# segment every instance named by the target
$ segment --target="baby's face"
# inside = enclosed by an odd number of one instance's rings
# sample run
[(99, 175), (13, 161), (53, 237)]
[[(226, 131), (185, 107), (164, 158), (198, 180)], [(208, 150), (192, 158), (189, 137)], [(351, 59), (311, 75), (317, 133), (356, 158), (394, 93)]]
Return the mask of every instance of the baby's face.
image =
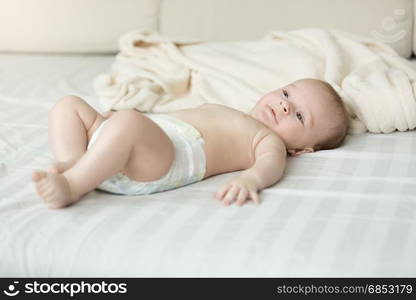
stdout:
[(313, 151), (313, 147), (322, 140), (331, 124), (338, 115), (334, 114), (335, 106), (326, 86), (317, 80), (311, 79), (301, 79), (277, 90), (268, 93), (260, 99), (250, 113), (250, 115), (265, 125), (281, 137), (290, 153), (294, 150), (305, 150), (307, 153)]

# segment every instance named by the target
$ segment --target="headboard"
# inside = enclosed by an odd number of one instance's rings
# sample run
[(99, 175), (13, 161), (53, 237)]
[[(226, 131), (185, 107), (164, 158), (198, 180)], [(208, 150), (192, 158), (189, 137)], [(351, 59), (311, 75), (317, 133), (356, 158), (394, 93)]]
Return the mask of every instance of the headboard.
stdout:
[(117, 38), (124, 32), (136, 29), (145, 29), (157, 31), (169, 37), (180, 37), (219, 41), (226, 40), (259, 39), (272, 30), (286, 30), (307, 27), (316, 27), (335, 28), (374, 37), (388, 43), (402, 56), (409, 57), (416, 46), (416, 41), (413, 37), (414, 11), (414, 0), (235, 0), (0, 0), (0, 51), (84, 53), (96, 53), (117, 52)]

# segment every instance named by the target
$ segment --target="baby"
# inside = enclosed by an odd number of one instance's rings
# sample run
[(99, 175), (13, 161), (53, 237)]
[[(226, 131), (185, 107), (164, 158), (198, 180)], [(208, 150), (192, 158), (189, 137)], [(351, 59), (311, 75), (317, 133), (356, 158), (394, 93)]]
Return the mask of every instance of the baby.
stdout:
[(39, 195), (50, 208), (61, 208), (77, 202), (87, 193), (96, 188), (117, 194), (132, 195), (141, 195), (173, 189), (221, 173), (244, 170), (219, 188), (215, 196), (226, 205), (236, 202), (239, 206), (249, 199), (259, 204), (259, 192), (279, 181), (284, 173), (287, 154), (294, 156), (318, 150), (335, 148), (341, 144), (348, 131), (348, 120), (346, 111), (340, 98), (330, 85), (317, 79), (301, 79), (265, 95), (259, 100), (249, 114), (221, 105), (205, 104), (193, 109), (186, 109), (163, 114), (149, 113), (144, 114), (134, 110), (120, 110), (103, 116), (78, 97), (68, 96), (59, 101), (49, 113), (49, 139), (55, 162), (47, 171), (34, 171), (32, 177)]

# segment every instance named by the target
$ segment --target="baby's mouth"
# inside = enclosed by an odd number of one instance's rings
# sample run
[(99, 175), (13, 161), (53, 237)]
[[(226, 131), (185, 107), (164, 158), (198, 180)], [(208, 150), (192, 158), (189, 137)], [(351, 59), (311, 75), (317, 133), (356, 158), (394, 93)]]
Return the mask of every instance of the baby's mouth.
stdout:
[(268, 107), (270, 108), (273, 118), (277, 124), (277, 118), (275, 110), (270, 106)]

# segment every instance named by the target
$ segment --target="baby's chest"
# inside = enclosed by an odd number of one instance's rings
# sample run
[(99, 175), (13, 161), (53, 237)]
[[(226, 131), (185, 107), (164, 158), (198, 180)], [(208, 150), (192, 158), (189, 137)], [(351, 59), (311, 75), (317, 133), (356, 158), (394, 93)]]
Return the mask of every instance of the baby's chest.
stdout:
[(212, 159), (218, 159), (225, 163), (230, 163), (234, 164), (238, 162), (245, 165), (250, 163), (254, 159), (253, 140), (256, 135), (257, 130), (251, 126), (247, 126), (244, 122), (224, 122), (221, 126), (217, 124), (208, 128), (203, 136), (207, 153)]

